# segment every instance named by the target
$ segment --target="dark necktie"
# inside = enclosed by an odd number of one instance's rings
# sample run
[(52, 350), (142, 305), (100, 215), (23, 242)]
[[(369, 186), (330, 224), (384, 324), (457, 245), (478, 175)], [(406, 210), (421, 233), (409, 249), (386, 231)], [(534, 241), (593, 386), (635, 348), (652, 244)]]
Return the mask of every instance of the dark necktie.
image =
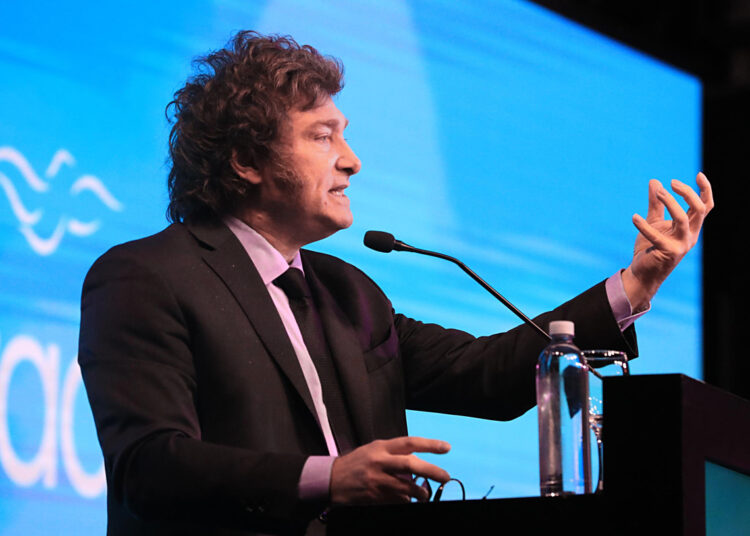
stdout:
[(290, 306), (302, 334), (305, 344), (314, 364), (321, 383), (324, 401), (328, 417), (340, 454), (345, 454), (354, 448), (354, 435), (349, 415), (343, 400), (341, 385), (324, 335), (323, 328), (317, 309), (312, 299), (309, 287), (302, 272), (296, 268), (289, 268), (286, 272), (274, 280), (274, 284), (283, 290), (288, 297)]

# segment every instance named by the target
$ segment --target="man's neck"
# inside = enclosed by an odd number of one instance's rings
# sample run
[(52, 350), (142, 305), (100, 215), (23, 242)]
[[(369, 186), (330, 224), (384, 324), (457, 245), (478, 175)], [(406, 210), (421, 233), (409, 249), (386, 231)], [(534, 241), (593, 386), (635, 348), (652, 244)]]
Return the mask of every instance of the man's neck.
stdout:
[(235, 216), (258, 233), (273, 247), (281, 254), (288, 263), (290, 263), (304, 244), (300, 243), (296, 240), (280, 226), (273, 222), (263, 214), (256, 213), (242, 214)]

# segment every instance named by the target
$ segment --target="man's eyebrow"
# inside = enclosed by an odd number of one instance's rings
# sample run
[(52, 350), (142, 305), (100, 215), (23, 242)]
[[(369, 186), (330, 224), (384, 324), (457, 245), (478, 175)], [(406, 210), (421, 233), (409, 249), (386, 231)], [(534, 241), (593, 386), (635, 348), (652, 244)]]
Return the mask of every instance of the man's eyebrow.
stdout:
[[(326, 120), (322, 119), (316, 121), (312, 123), (307, 127), (311, 129), (320, 126), (326, 126), (330, 128), (337, 128), (342, 122), (338, 119), (330, 119)], [(343, 130), (349, 125), (349, 120), (345, 118), (343, 124)]]

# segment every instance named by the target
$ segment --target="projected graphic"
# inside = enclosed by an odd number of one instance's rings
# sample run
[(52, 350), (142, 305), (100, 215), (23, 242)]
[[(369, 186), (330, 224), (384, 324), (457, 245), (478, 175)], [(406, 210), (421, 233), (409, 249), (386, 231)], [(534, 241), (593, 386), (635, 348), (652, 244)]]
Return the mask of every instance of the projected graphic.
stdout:
[[(515, 327), (517, 320), (453, 265), (404, 253), (378, 254), (362, 247), (362, 235), (369, 229), (384, 230), (413, 245), (458, 256), (530, 316), (539, 315), (628, 265), (636, 232), (630, 220), (634, 212), (646, 215), (648, 179), (692, 181), (700, 167), (701, 84), (695, 79), (527, 2), (516, 0), (459, 2), (383, 1), (137, 2), (119, 8), (81, 3), (12, 3), (4, 8), (5, 27), (0, 49), (0, 350), (0, 534), (104, 534), (106, 523), (106, 491), (102, 458), (76, 360), (81, 284), (93, 261), (113, 245), (151, 234), (165, 227), (167, 126), (163, 109), (191, 73), (190, 59), (222, 46), (238, 28), (290, 35), (344, 61), (346, 86), (336, 102), (351, 122), (346, 135), (364, 165), (347, 190), (356, 221), (349, 229), (310, 247), (337, 255), (361, 268), (382, 287), (400, 313), (482, 335)], [(449, 440), (454, 449), (445, 457), (427, 457), (464, 482), (468, 498), (480, 498), (494, 485), (490, 498), (538, 495), (536, 413), (532, 412), (506, 423), (409, 412), (410, 434)], [(690, 254), (660, 291), (651, 311), (637, 323), (640, 358), (632, 364), (633, 373), (678, 372), (701, 377), (700, 253)]]
[[(57, 454), (59, 449), (64, 473), (74, 490), (82, 497), (93, 498), (104, 492), (106, 485), (103, 465), (93, 474), (89, 474), (83, 467), (77, 453), (73, 414), (76, 392), (81, 386), (81, 372), (76, 362), (72, 361), (62, 377), (62, 385), (57, 385), (60, 374), (60, 348), (53, 344), (42, 346), (34, 337), (19, 335), (10, 340), (5, 346), (0, 364), (0, 460), (5, 471), (12, 482), (19, 486), (28, 487), (41, 482), (45, 488), (54, 488), (59, 484)], [(21, 367), (24, 361), (33, 367), (41, 382), (43, 394), (41, 399), (44, 408), (42, 433), (37, 452), (29, 459), (24, 459), (15, 449), (10, 432), (18, 432), (10, 427), (7, 403), (11, 392), (10, 383), (15, 371)], [(12, 434), (16, 440), (20, 434)]]
[[(42, 209), (28, 210), (22, 200), (18, 189), (7, 175), (0, 173), (0, 182), (11, 208), (19, 223), (19, 230), (35, 253), (45, 256), (55, 252), (66, 233), (81, 237), (87, 236), (96, 232), (100, 226), (99, 220), (81, 221), (72, 216), (64, 215), (59, 216), (51, 235), (42, 238), (34, 229), (35, 225), (41, 221), (45, 211)], [(12, 147), (0, 147), (0, 166), (4, 160), (12, 164), (30, 189), (38, 193), (47, 193), (50, 189), (49, 183), (39, 177), (30, 164), (21, 153)], [(110, 210), (119, 211), (123, 209), (121, 203), (114, 198), (100, 179), (92, 175), (80, 175), (70, 187), (69, 194), (73, 196), (89, 191)], [(46, 180), (53, 180), (63, 165), (74, 167), (76, 161), (66, 149), (60, 149), (53, 156), (44, 174)]]

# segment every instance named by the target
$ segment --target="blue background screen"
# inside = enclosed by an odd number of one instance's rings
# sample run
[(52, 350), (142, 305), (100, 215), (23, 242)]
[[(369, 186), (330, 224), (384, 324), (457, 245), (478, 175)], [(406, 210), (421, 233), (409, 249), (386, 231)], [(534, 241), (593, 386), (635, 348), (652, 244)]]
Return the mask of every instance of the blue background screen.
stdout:
[[(531, 317), (553, 307), (628, 265), (636, 233), (630, 219), (634, 211), (646, 215), (648, 179), (692, 181), (700, 166), (701, 86), (698, 80), (525, 1), (368, 1), (134, 1), (117, 6), (82, 2), (11, 2), (0, 8), (4, 27), (0, 40), (0, 531), (4, 534), (102, 534), (106, 523), (104, 473), (96, 436), (76, 362), (80, 290), (85, 273), (96, 258), (113, 245), (160, 231), (166, 224), (166, 105), (190, 73), (190, 59), (222, 46), (239, 28), (290, 35), (344, 61), (347, 86), (335, 102), (351, 121), (346, 137), (364, 164), (348, 191), (356, 221), (351, 228), (313, 246), (356, 264), (381, 285), (400, 313), (482, 335), (512, 328), (518, 320), (453, 265), (404, 253), (383, 256), (361, 246), (367, 229), (385, 229), (408, 243), (458, 256)], [(454, 450), (436, 461), (466, 484), (468, 497), (479, 498), (494, 484), (493, 497), (538, 495), (536, 411), (506, 423), (411, 412), (408, 417), (411, 434), (448, 439)], [(652, 310), (638, 324), (641, 357), (632, 365), (634, 373), (675, 372), (701, 377), (700, 254), (693, 250), (661, 290)]]

